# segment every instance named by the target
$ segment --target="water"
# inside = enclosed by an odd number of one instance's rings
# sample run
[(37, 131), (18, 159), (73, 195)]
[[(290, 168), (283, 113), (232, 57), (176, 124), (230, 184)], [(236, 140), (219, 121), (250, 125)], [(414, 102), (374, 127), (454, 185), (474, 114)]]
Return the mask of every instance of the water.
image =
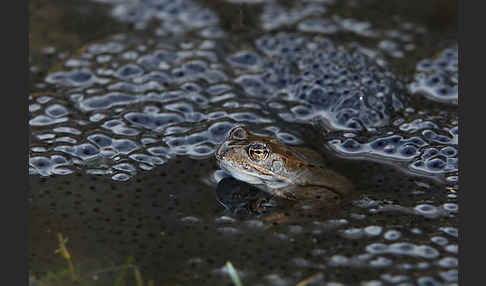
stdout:
[[(134, 256), (144, 276), (156, 281), (181, 285), (227, 285), (230, 281), (224, 267), (228, 259), (237, 268), (245, 285), (293, 285), (315, 274), (318, 285), (452, 285), (457, 283), (458, 180), (457, 49), (453, 31), (445, 38), (432, 23), (396, 10), (382, 17), (374, 17), (379, 1), (304, 1), (292, 4), (273, 1), (228, 1), (218, 5), (194, 1), (105, 1), (106, 21), (119, 21), (122, 28), (114, 34), (108, 33), (67, 56), (61, 56), (43, 78), (34, 79), (29, 105), (31, 134), (29, 158), (30, 187), (30, 270), (38, 276), (63, 264), (54, 253), (57, 231), (68, 237), (72, 255), (85, 273), (123, 264), (127, 257)], [(220, 175), (212, 153), (231, 127), (244, 124), (257, 133), (275, 137), (287, 144), (311, 147), (324, 155), (329, 166), (350, 178), (357, 187), (356, 194), (344, 202), (340, 208), (288, 225), (271, 225), (258, 214), (233, 214), (217, 202), (216, 191)], [(114, 283), (113, 273), (101, 275), (98, 283)], [(234, 13), (234, 23), (228, 24), (228, 15), (222, 12)]]

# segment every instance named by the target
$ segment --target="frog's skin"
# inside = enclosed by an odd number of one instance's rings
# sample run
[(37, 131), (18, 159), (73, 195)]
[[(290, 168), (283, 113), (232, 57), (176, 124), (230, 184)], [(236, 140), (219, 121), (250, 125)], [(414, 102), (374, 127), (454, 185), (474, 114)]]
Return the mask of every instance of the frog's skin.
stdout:
[(318, 206), (324, 206), (337, 203), (353, 189), (352, 184), (344, 177), (329, 169), (323, 167), (319, 160), (322, 157), (310, 149), (288, 146), (271, 137), (259, 136), (251, 133), (243, 127), (235, 127), (229, 131), (227, 139), (221, 143), (215, 154), (217, 160), (220, 167), (237, 179), (255, 185), (259, 188), (279, 197), (297, 201), (305, 205)]

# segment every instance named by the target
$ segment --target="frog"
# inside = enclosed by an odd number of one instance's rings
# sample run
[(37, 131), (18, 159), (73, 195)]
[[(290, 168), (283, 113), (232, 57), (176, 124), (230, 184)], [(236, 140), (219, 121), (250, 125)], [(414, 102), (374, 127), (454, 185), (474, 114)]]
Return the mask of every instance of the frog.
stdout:
[(243, 126), (236, 126), (229, 130), (228, 134), (224, 140), (216, 149), (215, 156), (220, 168), (234, 178), (255, 186), (259, 189), (269, 193), (273, 196), (286, 200), (295, 202), (297, 206), (302, 208), (319, 209), (337, 205), (355, 188), (348, 178), (325, 166), (322, 156), (317, 152), (307, 148), (285, 144), (276, 138), (255, 134)]

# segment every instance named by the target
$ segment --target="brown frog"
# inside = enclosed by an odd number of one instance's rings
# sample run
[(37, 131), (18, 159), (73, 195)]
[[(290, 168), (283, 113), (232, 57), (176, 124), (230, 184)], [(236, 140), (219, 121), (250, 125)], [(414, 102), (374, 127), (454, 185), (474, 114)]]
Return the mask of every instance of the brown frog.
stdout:
[(237, 179), (256, 186), (261, 189), (271, 193), (275, 196), (295, 201), (299, 206), (311, 208), (315, 207), (320, 208), (338, 204), (342, 197), (346, 196), (352, 189), (352, 185), (348, 179), (322, 165), (321, 156), (312, 150), (300, 147), (288, 146), (271, 137), (259, 136), (251, 133), (243, 127), (235, 127), (229, 131), (227, 139), (221, 143), (215, 154), (217, 160), (220, 167)]

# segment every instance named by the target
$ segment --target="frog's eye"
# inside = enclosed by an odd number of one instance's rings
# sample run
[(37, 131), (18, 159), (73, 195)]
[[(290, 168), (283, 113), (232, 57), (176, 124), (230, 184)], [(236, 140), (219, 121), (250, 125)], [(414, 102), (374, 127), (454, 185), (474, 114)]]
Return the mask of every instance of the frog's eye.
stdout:
[(247, 138), (247, 133), (245, 129), (241, 127), (235, 127), (231, 129), (229, 133), (229, 138), (233, 139), (242, 140)]
[(270, 153), (269, 150), (265, 144), (253, 144), (249, 146), (248, 150), (248, 154), (251, 160), (256, 161), (261, 161), (266, 159)]

